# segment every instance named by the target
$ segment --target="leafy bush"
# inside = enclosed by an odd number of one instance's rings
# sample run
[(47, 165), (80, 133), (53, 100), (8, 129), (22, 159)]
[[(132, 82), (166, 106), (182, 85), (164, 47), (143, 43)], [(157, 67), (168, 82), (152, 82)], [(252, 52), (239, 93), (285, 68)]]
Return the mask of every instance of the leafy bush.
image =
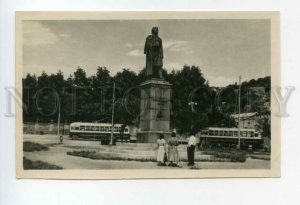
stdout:
[[(144, 158), (121, 156), (116, 156), (108, 154), (104, 154), (94, 151), (86, 151), (80, 150), (82, 151), (75, 151), (67, 152), (67, 155), (77, 156), (80, 157), (87, 158), (95, 160), (110, 160), (129, 161), (149, 162), (156, 162), (156, 158), (154, 157), (142, 157)], [(229, 162), (232, 160), (229, 158), (224, 158), (213, 157), (209, 158), (203, 158), (199, 159), (195, 158), (195, 161), (210, 162)], [(187, 162), (187, 159), (183, 158), (181, 158), (180, 161), (183, 162)]]
[(62, 169), (62, 167), (51, 164), (41, 161), (33, 161), (24, 157), (23, 158), (23, 166), (24, 170), (39, 169), (51, 170), (52, 169)]
[(233, 152), (225, 153), (217, 153), (216, 152), (215, 157), (219, 158), (223, 158), (230, 159), (231, 162), (245, 162), (246, 160), (246, 153), (241, 151), (231, 151)]
[(79, 156), (82, 157), (89, 158), (93, 159), (95, 154), (97, 153), (94, 151), (73, 151), (71, 152), (67, 152), (67, 155)]
[(156, 159), (154, 158), (132, 158), (116, 156), (111, 156), (99, 153), (97, 153), (94, 151), (73, 151), (71, 152), (67, 152), (68, 155), (77, 156), (91, 159), (98, 160), (113, 160), (128, 161), (132, 161), (149, 162), (156, 162)]
[(209, 155), (213, 155), (216, 157), (214, 158), (225, 159), (229, 159), (231, 163), (232, 162), (245, 162), (247, 157), (245, 151), (235, 150), (222, 151), (218, 150), (208, 150), (203, 153)]
[(271, 159), (270, 155), (262, 156), (264, 155), (259, 156), (261, 155), (252, 155), (251, 158), (254, 159), (265, 160), (270, 161)]
[(45, 151), (49, 150), (49, 148), (47, 146), (32, 142), (28, 141), (24, 141), (26, 142), (23, 142), (23, 151), (26, 152), (40, 151), (44, 150)]
[(247, 157), (246, 158), (246, 153), (244, 152), (234, 152), (230, 154), (231, 163), (232, 162), (245, 162)]

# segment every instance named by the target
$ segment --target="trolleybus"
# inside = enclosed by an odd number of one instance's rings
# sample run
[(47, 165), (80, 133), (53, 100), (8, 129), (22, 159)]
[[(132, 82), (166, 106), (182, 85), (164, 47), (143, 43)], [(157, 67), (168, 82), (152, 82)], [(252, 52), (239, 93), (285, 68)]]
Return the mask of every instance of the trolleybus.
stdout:
[[(205, 148), (205, 147), (224, 146), (232, 146), (237, 145), (238, 141), (238, 128), (227, 128), (209, 127), (209, 128), (202, 130), (200, 136), (200, 145)], [(263, 140), (260, 133), (254, 129), (240, 129), (240, 143), (242, 147), (249, 147), (249, 145), (254, 148), (263, 148)]]
[[(107, 144), (109, 143), (112, 131), (112, 125), (109, 123), (93, 123), (79, 122), (75, 122), (70, 124), (70, 126), (69, 137), (72, 139), (76, 139), (81, 138), (90, 139), (92, 138), (101, 140), (101, 144)], [(114, 137), (117, 141), (120, 140), (129, 141), (130, 139), (129, 129), (127, 125), (124, 129), (121, 124), (114, 124), (114, 128), (113, 133)]]

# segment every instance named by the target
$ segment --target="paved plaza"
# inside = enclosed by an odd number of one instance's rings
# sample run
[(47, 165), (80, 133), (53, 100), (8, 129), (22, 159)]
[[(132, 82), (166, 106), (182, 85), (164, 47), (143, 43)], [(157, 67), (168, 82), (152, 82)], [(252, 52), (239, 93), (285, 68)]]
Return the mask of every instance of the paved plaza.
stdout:
[[(63, 144), (59, 144), (59, 137), (52, 135), (24, 135), (24, 141), (30, 141), (49, 146), (50, 150), (46, 151), (24, 152), (24, 156), (29, 159), (35, 161), (39, 160), (45, 162), (59, 166), (65, 169), (189, 169), (186, 162), (186, 145), (180, 145), (178, 149), (179, 149), (180, 160), (178, 168), (163, 166), (157, 166), (156, 162), (150, 160), (138, 161), (141, 159), (155, 159), (156, 151), (156, 144), (141, 144), (121, 143), (117, 143), (117, 146), (100, 145), (102, 144), (98, 141), (74, 140), (69, 139), (68, 136), (64, 136)], [(203, 154), (201, 151), (196, 151), (195, 156), (196, 160), (194, 169), (270, 169), (270, 161), (266, 160), (254, 159), (248, 157), (245, 163), (233, 162), (222, 162), (204, 161), (211, 156)], [(112, 160), (92, 159), (69, 155), (66, 153), (73, 151), (91, 151), (103, 154), (103, 155), (115, 157), (125, 156), (134, 160)]]

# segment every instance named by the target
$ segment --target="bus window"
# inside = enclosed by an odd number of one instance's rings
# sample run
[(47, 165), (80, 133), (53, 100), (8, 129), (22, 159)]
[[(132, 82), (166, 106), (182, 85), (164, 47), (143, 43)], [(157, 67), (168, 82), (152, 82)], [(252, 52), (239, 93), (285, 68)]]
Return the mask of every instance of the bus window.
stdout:
[(108, 132), (109, 130), (109, 128), (108, 127), (104, 127), (104, 131)]
[(71, 126), (71, 130), (75, 130), (75, 127), (73, 126)]
[(100, 131), (100, 127), (98, 126), (96, 126), (95, 129), (95, 131)]
[(128, 132), (129, 131), (128, 128), (124, 128), (126, 129), (123, 131)]
[(247, 132), (245, 130), (243, 133), (242, 131), (242, 136), (245, 137), (247, 137)]
[(258, 133), (255, 133), (255, 137), (258, 137), (259, 136)]
[(234, 131), (234, 136), (238, 136), (238, 132), (236, 131)]
[(79, 127), (75, 127), (75, 130), (79, 130)]
[(212, 136), (214, 135), (214, 131), (213, 130), (209, 130), (209, 135)]
[(104, 131), (105, 129), (104, 128), (106, 127), (100, 126), (100, 131)]
[(108, 127), (108, 131), (112, 132), (110, 131), (112, 131), (112, 127)]
[(90, 126), (86, 126), (85, 130), (88, 131), (92, 130), (91, 129), (91, 127)]
[(228, 131), (224, 131), (224, 136), (228, 136)]
[(254, 132), (249, 132), (251, 133), (251, 137), (254, 137)]
[(229, 131), (229, 136), (233, 136), (233, 131)]
[(80, 126), (80, 130), (85, 131), (85, 126)]
[(214, 133), (215, 136), (219, 136), (219, 131), (217, 130), (215, 130)]
[(219, 132), (219, 136), (223, 136), (223, 131), (221, 129)]
[(91, 126), (91, 131), (95, 131), (95, 126)]

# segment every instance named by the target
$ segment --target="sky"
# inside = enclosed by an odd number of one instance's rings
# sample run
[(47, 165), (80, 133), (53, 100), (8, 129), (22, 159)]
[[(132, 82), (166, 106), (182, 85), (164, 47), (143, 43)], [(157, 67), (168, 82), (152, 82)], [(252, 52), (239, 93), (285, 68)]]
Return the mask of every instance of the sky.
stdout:
[(225, 86), (238, 81), (238, 76), (242, 75), (242, 80), (254, 79), (270, 75), (271, 65), (270, 20), (240, 19), (202, 19), (172, 20), (56, 20), (23, 21), (23, 33), (23, 77), (28, 73), (39, 75), (44, 71), (48, 74), (57, 73), (60, 68), (66, 77), (73, 73), (78, 66), (86, 70), (88, 76), (94, 75), (98, 66), (107, 66), (112, 76), (126, 67), (135, 72), (140, 71), (145, 65), (145, 56), (143, 52), (146, 37), (150, 34), (153, 26), (159, 26), (159, 35), (162, 39), (164, 52), (164, 68), (169, 71), (181, 69), (185, 65), (195, 65), (199, 67), (211, 86)]

